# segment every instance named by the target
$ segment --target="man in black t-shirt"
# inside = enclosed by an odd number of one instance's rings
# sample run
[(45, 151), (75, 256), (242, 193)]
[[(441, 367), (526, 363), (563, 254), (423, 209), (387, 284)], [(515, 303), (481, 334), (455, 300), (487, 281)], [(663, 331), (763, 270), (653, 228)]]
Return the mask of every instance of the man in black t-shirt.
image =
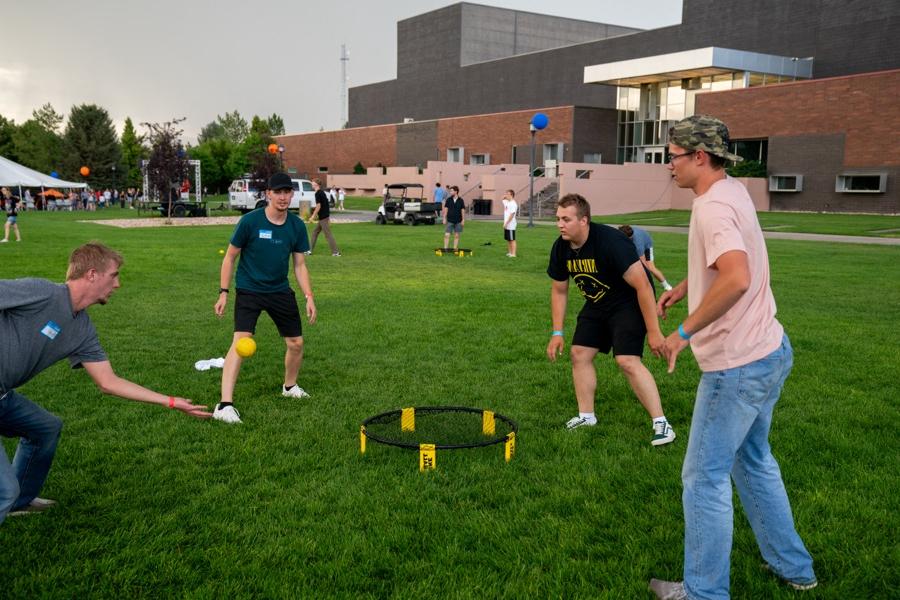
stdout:
[(445, 227), (445, 231), (443, 247), (448, 248), (450, 234), (454, 233), (454, 242), (453, 249), (458, 250), (460, 236), (465, 222), (465, 205), (463, 200), (459, 195), (459, 188), (456, 186), (449, 186), (450, 196), (444, 201), (443, 216), (443, 223)]
[(651, 443), (659, 446), (673, 441), (676, 435), (663, 414), (658, 390), (652, 375), (641, 361), (645, 335), (649, 332), (649, 345), (655, 355), (660, 356), (664, 341), (657, 319), (654, 294), (634, 246), (626, 236), (614, 228), (590, 222), (590, 205), (581, 195), (569, 194), (560, 199), (557, 210), (557, 226), (561, 234), (552, 247), (547, 273), (553, 280), (551, 297), (552, 331), (547, 348), (548, 359), (555, 361), (564, 348), (563, 331), (568, 295), (569, 277), (573, 279), (586, 301), (579, 314), (570, 352), (575, 393), (580, 413), (565, 424), (568, 429), (595, 425), (594, 401), (597, 379), (593, 361), (598, 352), (608, 353), (612, 349), (616, 361), (641, 403), (652, 419), (654, 434)]
[(17, 222), (18, 208), (19, 198), (12, 195), (9, 189), (5, 187), (2, 190), (2, 194), (5, 200), (6, 219), (4, 237), (0, 243), (5, 243), (9, 241), (10, 230), (12, 229), (16, 236), (16, 242), (21, 241), (21, 236)]
[(337, 257), (342, 256), (340, 252), (330, 228), (330, 204), (328, 196), (321, 188), (321, 182), (316, 178), (312, 183), (315, 193), (316, 207), (308, 220), (312, 221), (318, 216), (318, 222), (312, 234), (310, 249), (306, 254), (311, 254), (314, 249), (318, 237), (320, 233), (324, 232), (333, 256)]

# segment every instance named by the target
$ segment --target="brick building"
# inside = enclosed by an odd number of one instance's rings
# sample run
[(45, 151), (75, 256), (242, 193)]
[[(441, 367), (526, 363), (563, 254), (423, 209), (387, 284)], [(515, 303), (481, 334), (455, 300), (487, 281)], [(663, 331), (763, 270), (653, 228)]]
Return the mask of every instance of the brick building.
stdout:
[(682, 24), (647, 31), (490, 7), (463, 2), (398, 22), (397, 79), (350, 89), (348, 130), (283, 136), (286, 165), (302, 175), (350, 173), (357, 162), (365, 166), (420, 166), (435, 160), (472, 164), (529, 163), (529, 119), (537, 111), (547, 114), (551, 125), (537, 136), (537, 164), (550, 160), (578, 163), (664, 162), (667, 126), (685, 116), (701, 112), (720, 116), (731, 128), (735, 152), (766, 164), (773, 209), (900, 213), (900, 159), (895, 141), (900, 135), (900, 108), (895, 101), (900, 67), (900, 3), (864, 0), (848, 3), (829, 0), (762, 0), (753, 3), (683, 0)]

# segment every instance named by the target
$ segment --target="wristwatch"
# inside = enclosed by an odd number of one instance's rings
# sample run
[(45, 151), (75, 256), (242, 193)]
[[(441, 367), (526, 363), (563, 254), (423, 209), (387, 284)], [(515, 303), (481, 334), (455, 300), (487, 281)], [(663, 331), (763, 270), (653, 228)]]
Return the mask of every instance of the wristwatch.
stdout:
[(220, 295), (222, 293), (229, 293), (229, 289), (227, 288), (220, 288), (219, 291)]

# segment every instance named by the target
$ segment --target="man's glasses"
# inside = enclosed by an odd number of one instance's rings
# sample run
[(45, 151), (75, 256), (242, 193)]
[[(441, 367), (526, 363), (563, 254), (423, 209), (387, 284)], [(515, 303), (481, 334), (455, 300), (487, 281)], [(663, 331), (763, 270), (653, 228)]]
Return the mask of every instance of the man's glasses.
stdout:
[(677, 154), (673, 154), (671, 153), (667, 154), (667, 161), (672, 164), (676, 159), (694, 154), (697, 151), (690, 151), (685, 153)]

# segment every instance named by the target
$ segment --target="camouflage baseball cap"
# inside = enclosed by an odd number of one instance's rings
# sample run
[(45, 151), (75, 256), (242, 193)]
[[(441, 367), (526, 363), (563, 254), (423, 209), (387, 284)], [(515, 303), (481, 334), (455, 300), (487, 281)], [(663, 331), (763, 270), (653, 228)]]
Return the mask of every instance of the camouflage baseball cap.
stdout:
[(693, 115), (680, 121), (669, 129), (669, 143), (691, 151), (702, 150), (712, 155), (718, 156), (731, 161), (740, 162), (744, 158), (728, 152), (729, 141), (729, 134), (727, 126), (720, 120), (714, 117), (706, 115)]

